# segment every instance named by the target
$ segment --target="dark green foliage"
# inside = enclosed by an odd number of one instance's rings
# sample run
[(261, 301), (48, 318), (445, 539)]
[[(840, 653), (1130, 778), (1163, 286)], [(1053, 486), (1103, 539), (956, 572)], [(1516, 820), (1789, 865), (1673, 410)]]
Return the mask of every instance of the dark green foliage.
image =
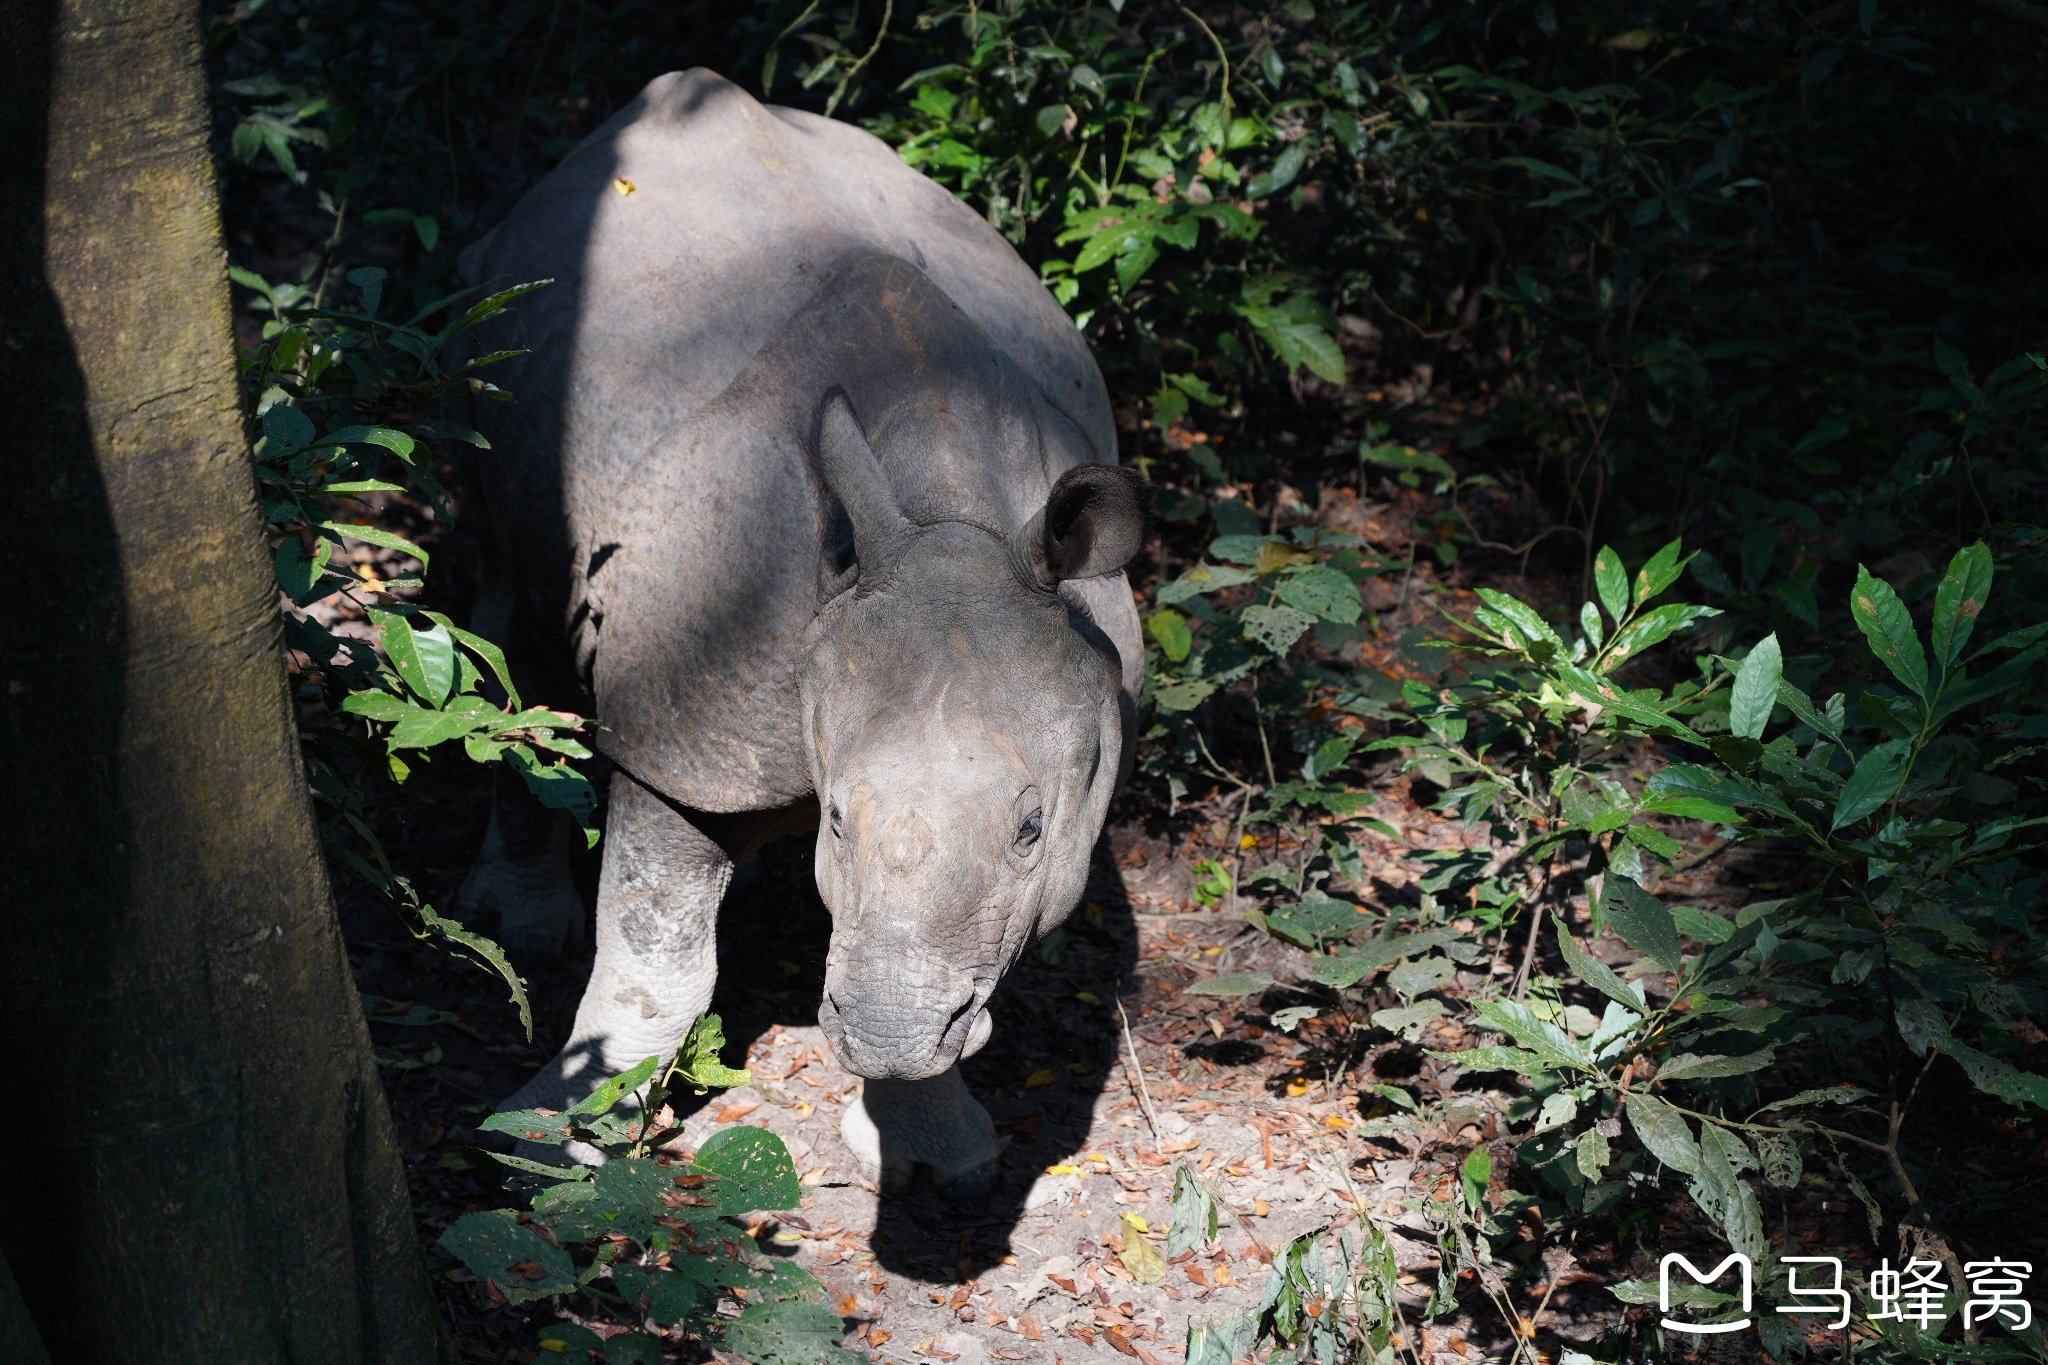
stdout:
[[(824, 1303), (825, 1288), (803, 1268), (764, 1256), (735, 1219), (750, 1212), (796, 1207), (803, 1193), (783, 1141), (762, 1129), (732, 1126), (714, 1133), (688, 1162), (659, 1150), (678, 1135), (665, 1104), (674, 1083), (700, 1090), (697, 1080), (717, 1072), (716, 1085), (745, 1083), (749, 1073), (723, 1068), (716, 1058), (723, 1034), (718, 1016), (706, 1015), (673, 1059), (647, 1058), (562, 1114), (517, 1110), (493, 1114), (480, 1127), (548, 1146), (574, 1140), (595, 1147), (608, 1158), (601, 1167), (565, 1166), (509, 1156), (496, 1158), (514, 1172), (546, 1182), (529, 1198), (529, 1211), (497, 1210), (465, 1214), (442, 1235), (440, 1246), (479, 1279), (493, 1299), (513, 1302), (577, 1293), (614, 1320), (690, 1334), (754, 1361), (799, 1365), (850, 1358), (837, 1346), (845, 1325)], [(647, 1332), (615, 1334), (603, 1343), (606, 1361), (660, 1360), (660, 1342)], [(556, 1327), (543, 1331), (571, 1350), (595, 1350), (599, 1343)], [(745, 1302), (736, 1319), (715, 1312), (722, 1294)]]

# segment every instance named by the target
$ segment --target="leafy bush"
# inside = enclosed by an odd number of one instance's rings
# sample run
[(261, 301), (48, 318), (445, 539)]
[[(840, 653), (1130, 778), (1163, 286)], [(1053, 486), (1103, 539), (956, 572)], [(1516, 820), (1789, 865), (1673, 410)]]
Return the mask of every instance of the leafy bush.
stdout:
[[(572, 812), (596, 842), (594, 791), (565, 759), (591, 757), (575, 735), (587, 722), (568, 713), (523, 706), (499, 647), (400, 594), (422, 587), (421, 577), (380, 578), (369, 564), (352, 565), (346, 555), (349, 541), (400, 552), (427, 570), (430, 553), (376, 521), (380, 496), (411, 493), (446, 516), (448, 504), (432, 466), (434, 439), (488, 445), (480, 434), (429, 415), (441, 393), (458, 386), (492, 397), (507, 397), (478, 373), (514, 352), (489, 354), (452, 369), (442, 363), (448, 342), (547, 282), (503, 290), (456, 311), (468, 291), (431, 303), (403, 322), (379, 319), (385, 272), (372, 266), (349, 273), (361, 309), (325, 308), (318, 289), (273, 283), (240, 268), (231, 273), (270, 312), (261, 343), (243, 361), (263, 508), (280, 590), (293, 606), (285, 622), (313, 794), (327, 818), (324, 830), (331, 856), (381, 893), (420, 937), (446, 940), (483, 960), (503, 977), (530, 1032), (530, 1011), (521, 980), (496, 943), (438, 914), (390, 864), (363, 814), (359, 775), (380, 747), (384, 769), (401, 783), (430, 750), (458, 741), (469, 760), (509, 764), (544, 805)], [(329, 626), (345, 615), (367, 624), (368, 631), (341, 635)]]
[[(500, 1154), (495, 1159), (537, 1185), (526, 1212), (506, 1209), (466, 1213), (443, 1233), (439, 1246), (467, 1269), (493, 1303), (513, 1303), (581, 1294), (599, 1314), (626, 1329), (603, 1336), (570, 1321), (542, 1328), (543, 1351), (600, 1354), (606, 1362), (660, 1362), (662, 1335), (688, 1334), (763, 1365), (797, 1365), (858, 1358), (837, 1346), (845, 1324), (825, 1303), (826, 1288), (800, 1266), (765, 1256), (736, 1219), (753, 1211), (794, 1208), (803, 1192), (783, 1142), (763, 1129), (735, 1125), (719, 1130), (686, 1160), (663, 1149), (681, 1134), (666, 1103), (678, 1082), (699, 1092), (748, 1082), (749, 1073), (724, 1067), (718, 1058), (725, 1041), (718, 1015), (700, 1018), (673, 1059), (650, 1058), (604, 1083), (568, 1111), (524, 1110), (495, 1113), (480, 1128), (550, 1147), (573, 1141), (603, 1154), (603, 1165), (566, 1166)], [(739, 1310), (730, 1317), (718, 1311), (723, 1298)]]

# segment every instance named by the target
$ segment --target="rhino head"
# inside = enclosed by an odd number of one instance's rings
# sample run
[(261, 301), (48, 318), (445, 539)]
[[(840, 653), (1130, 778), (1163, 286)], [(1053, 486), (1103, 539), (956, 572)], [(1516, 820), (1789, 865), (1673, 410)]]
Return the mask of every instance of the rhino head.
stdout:
[(1120, 468), (1082, 464), (1057, 479), (1043, 507), (1014, 535), (953, 519), (917, 524), (903, 514), (846, 398), (835, 394), (822, 411), (816, 445), (826, 482), (851, 521), (859, 579), (825, 605), (805, 635), (798, 671), (804, 742), (820, 807), (814, 874), (834, 924), (819, 1022), (846, 1066), (861, 1077), (918, 1080), (937, 1076), (988, 1041), (988, 999), (1003, 973), (1032, 942), (1063, 921), (1078, 901), (1130, 741), (1118, 650), (1092, 620), (1060, 594), (1060, 584), (1120, 570), (1143, 543), (1147, 491), (1142, 479)]

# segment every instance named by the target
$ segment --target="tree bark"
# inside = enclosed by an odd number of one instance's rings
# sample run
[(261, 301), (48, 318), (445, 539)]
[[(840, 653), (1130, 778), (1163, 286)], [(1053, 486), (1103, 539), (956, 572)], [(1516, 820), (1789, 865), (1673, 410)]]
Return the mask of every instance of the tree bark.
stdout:
[(398, 1156), (337, 925), (297, 749), (282, 663), (276, 589), (266, 560), (238, 398), (196, 0), (0, 0), (0, 391), (10, 395), (10, 432), (0, 444), (0, 740), (7, 770), (0, 782), (0, 903), (7, 968), (0, 1033), (10, 1086), (9, 1121), (0, 1126), (1, 1248), (50, 1357), (61, 1362), (431, 1362), (443, 1353)]

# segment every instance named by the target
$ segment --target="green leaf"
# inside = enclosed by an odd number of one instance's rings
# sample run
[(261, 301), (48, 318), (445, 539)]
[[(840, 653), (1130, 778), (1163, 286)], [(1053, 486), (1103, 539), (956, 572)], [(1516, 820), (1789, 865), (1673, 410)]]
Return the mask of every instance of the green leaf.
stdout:
[(1588, 1130), (1581, 1136), (1576, 1145), (1575, 1160), (1581, 1175), (1589, 1181), (1598, 1181), (1612, 1157), (1606, 1136), (1597, 1127)]
[(1681, 1054), (1659, 1065), (1658, 1080), (1700, 1080), (1745, 1074), (1761, 1070), (1773, 1064), (1775, 1057), (1772, 1050), (1765, 1049), (1755, 1053), (1734, 1057), (1711, 1054)]
[(1414, 957), (1457, 940), (1461, 935), (1457, 930), (1447, 927), (1370, 941), (1351, 951), (1332, 956), (1316, 957), (1311, 964), (1311, 976), (1320, 983), (1342, 989), (1353, 985), (1370, 973), (1403, 958)]
[(1723, 1231), (1733, 1249), (1756, 1262), (1762, 1261), (1770, 1249), (1764, 1233), (1762, 1209), (1755, 1193), (1747, 1181), (1736, 1181), (1731, 1188), (1723, 1211)]
[(1677, 929), (1684, 938), (1703, 943), (1719, 944), (1729, 942), (1737, 927), (1727, 919), (1691, 906), (1676, 904), (1667, 908)]
[(1977, 1088), (2015, 1105), (2048, 1109), (2048, 1077), (2020, 1070), (1955, 1038), (1941, 1010), (1930, 1001), (1916, 1000), (1901, 1003), (1897, 1009), (1898, 1031), (1915, 1053), (1924, 1057), (1930, 1045), (1958, 1062)]
[(329, 432), (321, 441), (321, 445), (373, 444), (389, 450), (409, 463), (416, 446), (414, 438), (406, 433), (389, 427), (355, 425)]
[(1667, 713), (1625, 694), (1620, 685), (1574, 665), (1566, 664), (1558, 667), (1559, 677), (1576, 699), (1599, 706), (1634, 721), (1655, 733), (1662, 733), (1705, 747), (1706, 741), (1682, 721)]
[(1271, 606), (1258, 605), (1245, 608), (1241, 616), (1243, 636), (1277, 657), (1284, 656), (1296, 640), (1314, 624), (1314, 616), (1290, 606)]
[(1984, 543), (1980, 541), (1957, 551), (1937, 589), (1931, 625), (1931, 640), (1936, 666), (1945, 674), (1956, 664), (1987, 601), (1993, 577), (1992, 557)]
[(1797, 1187), (1803, 1164), (1797, 1142), (1787, 1134), (1765, 1132), (1754, 1137), (1762, 1171), (1767, 1182), (1776, 1187), (1788, 1189)]
[(600, 1115), (608, 1112), (622, 1097), (636, 1092), (652, 1078), (663, 1060), (658, 1057), (648, 1057), (625, 1072), (604, 1081), (590, 1094), (566, 1110), (567, 1114), (585, 1114)]
[(498, 717), (496, 713), (487, 711), (482, 714), (466, 710), (433, 710), (410, 705), (386, 739), (391, 750), (406, 748), (425, 749), (490, 726)]
[(485, 662), (504, 691), (510, 704), (515, 711), (524, 709), (520, 696), (512, 682), (508, 664), (501, 649), (489, 640), (458, 627), (443, 613), (428, 611), (423, 613), (448, 632), (457, 641)]
[(1263, 973), (1229, 973), (1194, 983), (1182, 988), (1182, 994), (1240, 997), (1257, 994), (1272, 986), (1275, 982), (1271, 976)]
[(1634, 606), (1639, 609), (1674, 583), (1694, 556), (1680, 558), (1681, 542), (1675, 539), (1659, 549), (1637, 573), (1634, 588)]
[(1362, 613), (1358, 587), (1345, 575), (1325, 565), (1313, 565), (1284, 580), (1277, 592), (1281, 601), (1324, 620), (1348, 624), (1356, 622)]
[(1362, 460), (1385, 468), (1428, 472), (1446, 479), (1456, 479), (1455, 469), (1440, 455), (1432, 451), (1395, 443), (1374, 443), (1369, 439), (1360, 442), (1359, 453)]
[(307, 558), (298, 535), (287, 534), (278, 544), (274, 558), (276, 580), (295, 605), (303, 606), (338, 589), (340, 584), (327, 584), (327, 565), (333, 546), (326, 540), (316, 540), (312, 557)]
[(1272, 911), (1267, 916), (1267, 931), (1299, 947), (1314, 950), (1323, 940), (1343, 938), (1360, 929), (1366, 922), (1352, 903), (1323, 897)]
[(1219, 1223), (1218, 1210), (1207, 1186), (1183, 1164), (1175, 1168), (1171, 1199), (1171, 1214), (1166, 1254), (1169, 1258), (1199, 1248), (1215, 1238)]
[(1170, 684), (1157, 688), (1152, 697), (1156, 708), (1162, 711), (1176, 713), (1192, 710), (1215, 691), (1215, 684), (1206, 680), (1194, 679)]
[(535, 1231), (519, 1223), (511, 1210), (466, 1213), (447, 1229), (437, 1243), (466, 1266), (478, 1279), (492, 1282), (514, 1303), (575, 1291), (575, 1270), (568, 1254)]
[[(1410, 1005), (1376, 1010), (1371, 1016), (1371, 1023), (1375, 1027), (1397, 1035), (1411, 1043), (1418, 1041), (1428, 1024), (1445, 1014), (1443, 1002), (1432, 999), (1425, 999)], [(1403, 1098), (1399, 1101), (1411, 1110), (1415, 1108), (1414, 1101), (1403, 1092), (1393, 1087), (1380, 1087), (1382, 1093), (1392, 1089)]]
[(1804, 1090), (1791, 1097), (1765, 1105), (1759, 1113), (1782, 1109), (1805, 1107), (1818, 1104), (1849, 1103), (1868, 1096), (1870, 1092), (1855, 1086), (1840, 1085), (1824, 1088)]
[(1615, 972), (1584, 949), (1561, 922), (1556, 930), (1559, 949), (1567, 968), (1580, 980), (1631, 1011), (1641, 1011), (1644, 1003)]
[(1697, 620), (1721, 614), (1718, 609), (1690, 604), (1670, 604), (1652, 609), (1615, 634), (1603, 650), (1603, 670), (1610, 671), (1626, 660), (1657, 644)]
[(1169, 609), (1156, 612), (1148, 621), (1148, 630), (1168, 659), (1176, 664), (1186, 660), (1191, 648), (1192, 638), (1186, 618), (1179, 613)]
[(802, 1189), (783, 1140), (764, 1129), (744, 1126), (722, 1128), (705, 1141), (692, 1165), (694, 1171), (718, 1177), (714, 1183), (719, 1215), (735, 1215), (753, 1211), (795, 1209), (802, 1201)]
[(1905, 780), (1911, 755), (1911, 745), (1907, 740), (1891, 740), (1875, 746), (1859, 759), (1837, 798), (1831, 830), (1836, 830), (1867, 817), (1891, 800)]
[(417, 559), (424, 568), (429, 565), (429, 554), (409, 540), (375, 526), (329, 521), (320, 522), (321, 527), (336, 534), (385, 548), (396, 549)]
[(1567, 1068), (1565, 1064), (1539, 1053), (1508, 1046), (1485, 1046), (1459, 1051), (1443, 1052), (1431, 1051), (1430, 1055), (1436, 1059), (1449, 1062), (1467, 1071), (1508, 1071), (1525, 1076), (1534, 1076), (1561, 1069), (1582, 1069), (1575, 1066)]
[(818, 1365), (822, 1362), (843, 1361), (855, 1365), (863, 1358), (837, 1345), (846, 1330), (844, 1322), (826, 1305), (791, 1300), (750, 1303), (738, 1318), (725, 1325), (723, 1344), (731, 1354), (754, 1365)]
[(1681, 970), (1682, 952), (1676, 928), (1670, 914), (1660, 902), (1632, 879), (1610, 870), (1605, 876), (1601, 898), (1602, 911), (1606, 921), (1627, 944), (1649, 956), (1660, 966), (1673, 973)]
[(1662, 1163), (1686, 1174), (1697, 1175), (1702, 1168), (1699, 1148), (1684, 1118), (1667, 1103), (1653, 1096), (1637, 1092), (1628, 1094), (1625, 1102), (1627, 1113), (1633, 1128), (1646, 1149)]
[(1804, 692), (1781, 678), (1777, 690), (1777, 700), (1791, 711), (1796, 718), (1838, 745), (1843, 743), (1839, 719), (1823, 713)]
[(584, 831), (588, 846), (595, 847), (599, 834), (592, 822), (596, 805), (595, 793), (588, 780), (565, 762), (546, 763), (523, 745), (514, 745), (505, 752), (504, 761), (518, 772), (530, 792), (546, 807), (568, 811), (577, 818)]
[(720, 1056), (725, 1044), (721, 1017), (707, 1012), (697, 1019), (680, 1047), (675, 1065), (676, 1072), (699, 1093), (714, 1088), (729, 1088), (750, 1083), (752, 1078), (749, 1070), (725, 1067)]
[(1620, 558), (1611, 547), (1603, 546), (1595, 558), (1594, 571), (1596, 591), (1610, 618), (1618, 625), (1628, 613), (1630, 601), (1627, 574)]
[(1562, 1028), (1536, 1015), (1530, 1007), (1519, 1002), (1496, 1000), (1480, 1002), (1474, 1010), (1481, 1027), (1506, 1034), (1517, 1043), (1557, 1065), (1584, 1071), (1595, 1069), (1583, 1046)]
[(1161, 606), (1171, 606), (1196, 596), (1220, 589), (1255, 581), (1259, 575), (1249, 569), (1228, 565), (1199, 564), (1183, 575), (1158, 589), (1156, 599)]
[(1562, 651), (1562, 641), (1551, 626), (1531, 607), (1510, 595), (1482, 587), (1477, 590), (1479, 597), (1494, 611), (1512, 623), (1525, 649), (1539, 641), (1546, 641)]
[(500, 975), (507, 985), (510, 997), (518, 1010), (524, 1034), (530, 1041), (533, 1035), (531, 1007), (524, 980), (519, 976), (500, 946), (494, 941), (434, 912), (430, 905), (416, 905), (424, 929), (416, 934), (422, 938), (437, 935), (457, 944), (475, 955)]
[(1467, 1208), (1476, 1211), (1482, 1208), (1492, 1172), (1491, 1156), (1483, 1145), (1473, 1147), (1460, 1166), (1462, 1190)]
[(1761, 739), (1777, 700), (1777, 694), (1782, 675), (1782, 655), (1776, 636), (1774, 632), (1755, 645), (1737, 672), (1730, 701), (1730, 727), (1735, 736), (1751, 739)]
[(1852, 615), (1868, 642), (1872, 651), (1902, 684), (1925, 701), (1929, 696), (1926, 660), (1906, 607), (1889, 584), (1870, 575), (1860, 563), (1851, 598)]

